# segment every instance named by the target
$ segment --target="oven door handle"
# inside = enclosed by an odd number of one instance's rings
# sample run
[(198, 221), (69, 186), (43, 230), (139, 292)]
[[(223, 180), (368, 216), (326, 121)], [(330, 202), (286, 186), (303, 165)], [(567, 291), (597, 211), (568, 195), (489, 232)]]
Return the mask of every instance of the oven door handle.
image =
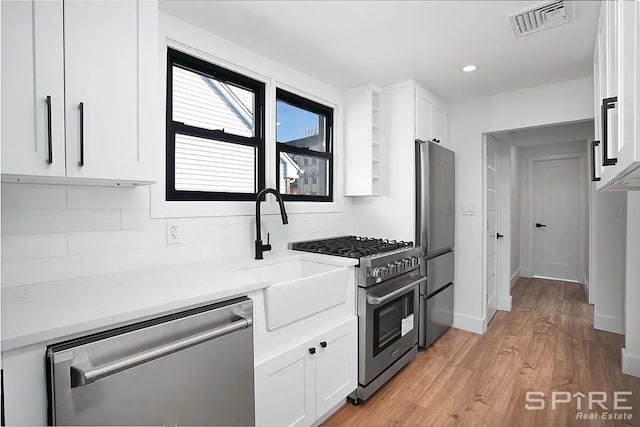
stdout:
[(380, 297), (378, 297), (371, 295), (367, 295), (367, 303), (371, 305), (379, 305), (384, 303), (395, 298), (395, 297), (404, 293), (411, 288), (416, 286), (423, 282), (426, 282), (426, 278), (423, 277), (392, 292)]

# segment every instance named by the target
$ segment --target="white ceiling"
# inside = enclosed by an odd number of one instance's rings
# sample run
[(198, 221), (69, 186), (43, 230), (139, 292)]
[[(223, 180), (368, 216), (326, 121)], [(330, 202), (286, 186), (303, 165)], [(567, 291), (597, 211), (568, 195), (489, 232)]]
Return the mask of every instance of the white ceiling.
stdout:
[[(600, 1), (570, 1), (573, 12), (573, 22), (514, 40), (507, 23), (506, 15), (540, 3), (529, 1), (216, 1), (161, 0), (161, 9), (227, 39), (341, 88), (347, 88), (370, 82), (383, 86), (414, 78), (447, 101), (477, 97), (592, 75), (592, 53)], [(459, 69), (466, 64), (478, 64), (478, 70), (472, 73), (464, 73)]]
[(499, 141), (505, 141), (513, 146), (523, 147), (570, 142), (593, 139), (594, 131), (594, 123), (592, 119), (587, 121), (533, 128), (513, 131), (492, 133), (492, 135)]

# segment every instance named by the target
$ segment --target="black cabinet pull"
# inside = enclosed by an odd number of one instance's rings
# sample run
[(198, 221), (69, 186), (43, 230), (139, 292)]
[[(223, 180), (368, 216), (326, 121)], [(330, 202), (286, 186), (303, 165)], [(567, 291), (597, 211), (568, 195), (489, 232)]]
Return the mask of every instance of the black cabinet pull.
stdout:
[(309, 347), (309, 353), (312, 355), (316, 353), (316, 349), (315, 347), (311, 347), (310, 349)]
[(496, 233), (496, 239), (500, 239), (504, 237), (504, 235), (500, 233)]
[(546, 228), (546, 224), (537, 223), (535, 224), (536, 228)]
[(48, 158), (47, 163), (52, 164), (53, 163), (52, 132), (51, 106), (51, 96), (46, 96), (47, 116), (47, 134), (48, 154)]
[(84, 103), (80, 101), (79, 105), (80, 123), (80, 156), (79, 165), (80, 167), (84, 166)]
[(616, 157), (608, 157), (608, 151), (609, 147), (608, 140), (608, 110), (616, 107), (617, 97), (611, 97), (609, 98), (604, 98), (602, 104), (601, 108), (602, 122), (602, 140), (603, 166), (609, 166), (614, 165), (618, 162)]
[(592, 141), (591, 146), (591, 155), (592, 153), (591, 161), (592, 171), (591, 178), (592, 182), (596, 182), (601, 180), (601, 178), (596, 176), (596, 167), (595, 152), (595, 148), (600, 145), (600, 141)]
[(320, 345), (322, 348), (326, 348), (328, 344), (327, 343), (326, 341), (322, 341), (321, 343), (320, 341)]

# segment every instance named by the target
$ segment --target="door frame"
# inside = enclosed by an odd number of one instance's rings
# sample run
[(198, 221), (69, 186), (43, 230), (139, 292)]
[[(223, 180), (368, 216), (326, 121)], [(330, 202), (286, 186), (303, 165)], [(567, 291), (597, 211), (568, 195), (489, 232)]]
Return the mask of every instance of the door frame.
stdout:
[(580, 195), (579, 208), (580, 212), (579, 219), (579, 245), (578, 268), (578, 275), (583, 277), (575, 282), (580, 283), (584, 281), (585, 265), (585, 243), (586, 220), (586, 190), (590, 189), (586, 181), (585, 159), (586, 157), (584, 153), (568, 153), (566, 154), (559, 154), (530, 157), (527, 159), (528, 175), (528, 219), (527, 217), (528, 224), (527, 228), (528, 238), (528, 264), (531, 275), (535, 278), (534, 257), (534, 235), (535, 231), (534, 222), (534, 162), (538, 161), (572, 159), (578, 159), (579, 167), (579, 191)]
[[(487, 193), (486, 189), (487, 185), (487, 143), (489, 137), (493, 138), (496, 143), (496, 232), (505, 225), (503, 219), (503, 207), (501, 201), (503, 168), (501, 164), (501, 155), (502, 143), (490, 134), (483, 134), (482, 147), (482, 210), (481, 214), (482, 222), (482, 297), (483, 301), (482, 308), (482, 333), (486, 332), (489, 321), (487, 318), (488, 309), (487, 290), (487, 246), (488, 234), (486, 225), (487, 217)], [(502, 311), (511, 311), (510, 297), (508, 300), (508, 305), (503, 297), (502, 250), (504, 245), (507, 245), (505, 253), (509, 254), (510, 259), (510, 248), (509, 239), (502, 239), (501, 243), (496, 243), (496, 270), (495, 274), (496, 286), (496, 296), (497, 310)], [(507, 288), (510, 296), (510, 287)]]

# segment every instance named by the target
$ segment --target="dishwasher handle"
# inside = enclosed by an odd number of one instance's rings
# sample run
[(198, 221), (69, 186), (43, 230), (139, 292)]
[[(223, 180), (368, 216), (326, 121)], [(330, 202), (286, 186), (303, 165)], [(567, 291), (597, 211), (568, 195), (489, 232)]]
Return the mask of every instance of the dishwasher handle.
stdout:
[(226, 325), (164, 345), (145, 351), (99, 366), (86, 369), (76, 366), (70, 366), (71, 380), (71, 388), (79, 387), (90, 384), (98, 380), (134, 367), (211, 340), (252, 326), (252, 318), (241, 318)]

